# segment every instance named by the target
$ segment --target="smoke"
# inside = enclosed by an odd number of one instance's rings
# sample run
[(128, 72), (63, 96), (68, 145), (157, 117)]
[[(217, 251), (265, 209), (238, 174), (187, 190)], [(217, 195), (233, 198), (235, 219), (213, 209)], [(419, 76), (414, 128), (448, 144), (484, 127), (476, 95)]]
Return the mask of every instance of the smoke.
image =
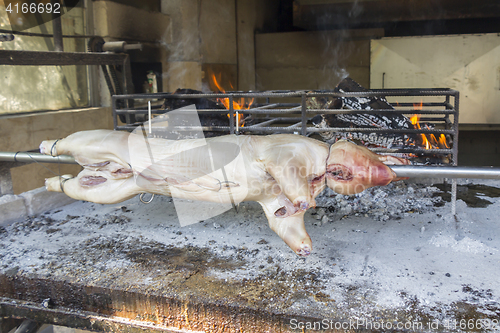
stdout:
[[(355, 49), (355, 45), (352, 41), (352, 31), (348, 29), (352, 21), (362, 13), (363, 9), (358, 0), (353, 2), (346, 16), (344, 16), (328, 11), (322, 14), (318, 13), (318, 17), (317, 26), (320, 31), (321, 39), (325, 46), (322, 55), (324, 59), (323, 74), (325, 78), (323, 89), (330, 89), (336, 86), (342, 80), (346, 78), (350, 75), (347, 69), (349, 60)], [(331, 30), (333, 26), (336, 30)]]
[(345, 30), (341, 30), (339, 32), (325, 31), (320, 34), (325, 47), (323, 53), (323, 58), (325, 59), (323, 67), (323, 76), (327, 79), (324, 82), (326, 86), (320, 88), (324, 89), (330, 89), (334, 87), (342, 80), (349, 76), (347, 69), (346, 57), (352, 52), (352, 44), (345, 42), (349, 36), (349, 32)]
[(200, 21), (200, 0), (186, 0), (182, 1), (162, 1), (162, 12), (169, 15), (171, 19), (171, 28), (166, 30), (160, 43), (164, 48), (166, 52), (168, 67), (163, 70), (164, 86), (167, 91), (173, 91), (179, 88), (188, 88), (201, 90), (201, 59), (200, 48), (201, 40), (199, 27)]

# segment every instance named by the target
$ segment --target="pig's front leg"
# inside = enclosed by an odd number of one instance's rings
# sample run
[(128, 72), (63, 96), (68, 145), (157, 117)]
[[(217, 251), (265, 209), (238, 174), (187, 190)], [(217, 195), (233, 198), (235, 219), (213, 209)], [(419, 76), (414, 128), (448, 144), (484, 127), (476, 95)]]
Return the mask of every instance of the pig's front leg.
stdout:
[(281, 205), (277, 198), (273, 200), (263, 201), (259, 202), (263, 208), (269, 223), (270, 228), (299, 256), (308, 256), (312, 250), (312, 241), (305, 228), (304, 221), (304, 215), (305, 211), (300, 211), (291, 216), (283, 217), (277, 216), (279, 213)]
[(298, 210), (306, 210), (311, 207), (315, 207), (315, 203), (314, 198), (324, 189), (325, 185), (324, 177), (326, 170), (326, 160), (328, 156), (329, 150), (328, 146), (313, 140), (292, 135), (286, 136), (273, 136), (260, 140), (267, 144), (267, 148), (260, 153), (259, 159), (263, 161), (267, 172), (274, 178), (279, 185), (283, 194), (289, 199)]
[[(280, 157), (286, 161), (271, 161), (266, 164), (266, 171), (276, 180), (285, 196), (289, 199), (298, 210), (306, 210), (310, 207), (315, 205), (314, 199), (313, 199), (308, 178), (304, 173), (304, 168), (301, 167), (302, 162), (300, 158), (295, 156), (283, 156), (283, 153)], [(292, 155), (289, 152), (285, 155)]]

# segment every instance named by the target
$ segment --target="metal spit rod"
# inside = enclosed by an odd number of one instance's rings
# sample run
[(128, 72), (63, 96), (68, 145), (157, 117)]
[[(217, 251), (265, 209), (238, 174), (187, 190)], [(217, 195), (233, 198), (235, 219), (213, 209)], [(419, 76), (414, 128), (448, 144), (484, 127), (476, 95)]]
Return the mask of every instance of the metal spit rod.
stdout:
[(68, 155), (60, 155), (56, 157), (39, 153), (23, 152), (0, 152), (0, 161), (9, 162), (22, 162), (27, 163), (31, 162), (48, 163), (55, 163), (74, 164), (78, 164), (73, 157)]
[[(407, 165), (403, 166), (389, 166), (395, 172), (398, 177), (421, 178), (450, 178), (454, 179), (459, 178), (484, 179), (500, 179), (500, 167), (471, 167), (449, 166), (422, 166)], [(0, 161), (13, 162), (29, 162), (54, 163), (77, 164), (74, 158), (68, 155), (60, 155), (55, 157), (38, 153), (18, 152), (0, 152)]]
[(398, 177), (421, 178), (450, 178), (454, 179), (459, 178), (484, 179), (500, 179), (500, 168), (496, 167), (471, 167), (449, 166), (390, 166), (393, 171), (395, 172)]

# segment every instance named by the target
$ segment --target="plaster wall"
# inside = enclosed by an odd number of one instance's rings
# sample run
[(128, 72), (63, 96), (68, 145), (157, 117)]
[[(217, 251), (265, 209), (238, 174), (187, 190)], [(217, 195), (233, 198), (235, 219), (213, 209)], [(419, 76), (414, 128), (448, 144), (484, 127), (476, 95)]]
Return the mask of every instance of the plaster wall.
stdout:
[[(92, 22), (94, 34), (103, 37), (105, 41), (112, 41), (123, 40), (129, 43), (141, 43), (143, 46), (143, 50), (133, 50), (128, 52), (132, 62), (158, 62), (162, 63), (162, 68), (168, 68), (168, 60), (169, 50), (162, 46), (172, 43), (173, 34), (172, 29), (172, 18), (167, 14), (135, 7), (110, 1), (91, 1), (93, 19)], [(110, 94), (103, 76), (102, 71), (99, 71), (100, 105), (107, 106), (111, 106), (111, 101)], [(164, 81), (162, 87), (168, 87)], [(135, 91), (129, 91), (130, 94)]]
[[(90, 109), (68, 110), (20, 115), (0, 117), (0, 151), (7, 151), (11, 152), (37, 150), (42, 140), (62, 138), (77, 131), (97, 129), (113, 129), (112, 113), (110, 108), (88, 108)], [(59, 174), (71, 174), (76, 175), (81, 169), (79, 165), (57, 164), (44, 164), (32, 163), (10, 168), (14, 195), (43, 186), (46, 178)]]
[(275, 9), (275, 4), (261, 0), (221, 0), (206, 2), (201, 2), (194, 0), (162, 0), (161, 11), (171, 18), (172, 41), (161, 44), (168, 52), (168, 63), (163, 79), (163, 84), (167, 91), (173, 91), (178, 88), (188, 88), (200, 90), (215, 90), (216, 88), (211, 82), (212, 73), (220, 77), (219, 82), (225, 90), (255, 90), (255, 33), (264, 26)]
[(155, 42), (159, 40), (164, 40), (167, 42), (171, 40), (171, 20), (169, 16), (162, 13), (144, 10), (121, 4), (109, 1), (93, 1), (94, 19), (94, 28), (97, 34), (105, 38), (122, 39), (120, 38), (134, 39), (140, 41), (144, 41)]
[(496, 34), (484, 34), (482, 35), (465, 35), (421, 37), (384, 38), (371, 41), (371, 88), (451, 88), (460, 91), (460, 114), (459, 119), (461, 124), (500, 124), (500, 58), (500, 36)]
[(162, 0), (162, 13), (169, 15), (172, 19), (172, 41), (161, 43), (168, 53), (166, 69), (163, 74), (163, 84), (167, 91), (174, 91), (178, 88), (189, 88), (199, 90), (210, 90), (210, 77), (212, 73), (221, 74), (227, 82), (224, 88), (230, 91), (229, 81), (233, 86), (237, 86), (237, 65), (238, 61), (237, 52), (236, 11), (235, 2), (231, 0), (220, 0), (206, 3), (192, 0), (182, 1), (177, 0), (171, 1)]
[(261, 34), (256, 35), (256, 73), (257, 89), (261, 90), (282, 89), (333, 89), (342, 78), (349, 76), (364, 86), (368, 87), (370, 80), (370, 39), (382, 35), (382, 31), (375, 29), (371, 30), (345, 31), (339, 32), (330, 31), (320, 32), (296, 32)]

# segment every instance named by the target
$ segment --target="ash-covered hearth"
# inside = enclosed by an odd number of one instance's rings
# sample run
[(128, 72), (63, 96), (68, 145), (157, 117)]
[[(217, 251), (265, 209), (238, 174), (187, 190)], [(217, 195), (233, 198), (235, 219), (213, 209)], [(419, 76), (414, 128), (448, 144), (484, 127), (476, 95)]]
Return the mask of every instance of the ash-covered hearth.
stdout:
[[(374, 188), (369, 201), (365, 196), (333, 197), (318, 198), (318, 205), (325, 199), (335, 208), (335, 212), (319, 207), (306, 213), (305, 222), (314, 243), (314, 252), (309, 258), (300, 259), (268, 228), (266, 219), (257, 203), (241, 203), (238, 212), (232, 210), (210, 219), (185, 227), (179, 225), (172, 199), (158, 196), (151, 204), (144, 204), (136, 197), (120, 204), (102, 205), (86, 202), (78, 202), (2, 228), (0, 235), (0, 290), (4, 296), (42, 301), (50, 298), (50, 311), (72, 308), (71, 315), (84, 319), (88, 310), (113, 316), (134, 325), (146, 323), (174, 329), (209, 330), (215, 322), (234, 331), (243, 326), (275, 331), (294, 322), (312, 322), (326, 318), (335, 323), (347, 318), (358, 318), (366, 324), (399, 323), (413, 324), (416, 332), (428, 332), (427, 325), (436, 325), (442, 331), (454, 331), (452, 324), (470, 320), (493, 324), (500, 314), (500, 288), (497, 265), (500, 252), (500, 229), (497, 219), (500, 209), (500, 201), (494, 190), (479, 196), (491, 202), (488, 208), (472, 208), (460, 199), (457, 203), (457, 215), (452, 217), (448, 201), (436, 206), (432, 194), (439, 193), (435, 188), (400, 182), (386, 188)], [(462, 187), (481, 186), (499, 190), (498, 181), (479, 181), (474, 183), (462, 182)], [(386, 219), (376, 211), (392, 204), (403, 211)], [(409, 201), (423, 209), (408, 208)], [(250, 315), (253, 327), (245, 324)], [(103, 318), (95, 318), (94, 325), (98, 325)], [(1, 303), (4, 310), (12, 305)], [(358, 208), (346, 208), (357, 203)], [(271, 319), (265, 313), (274, 313)]]
[(376, 187), (368, 189), (362, 192), (351, 196), (339, 194), (327, 189), (321, 194), (316, 199), (317, 206), (316, 211), (316, 218), (323, 223), (337, 220), (345, 218), (349, 216), (363, 216), (372, 218), (378, 221), (385, 221), (391, 219), (402, 219), (410, 214), (432, 212), (435, 207), (444, 206), (444, 201), (438, 194), (442, 192), (439, 188), (423, 184), (403, 182), (396, 182), (383, 187)]

